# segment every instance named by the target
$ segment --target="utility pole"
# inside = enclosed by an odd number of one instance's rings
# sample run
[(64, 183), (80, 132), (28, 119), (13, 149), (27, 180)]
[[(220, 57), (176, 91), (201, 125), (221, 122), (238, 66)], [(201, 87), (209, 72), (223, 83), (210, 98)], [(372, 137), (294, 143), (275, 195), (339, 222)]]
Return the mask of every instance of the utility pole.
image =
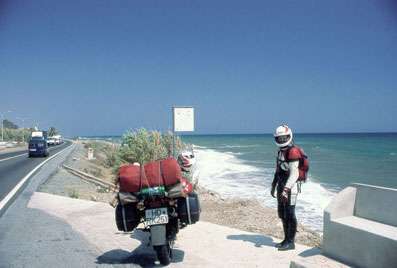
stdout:
[(22, 134), (23, 134), (22, 141), (24, 143), (25, 143), (24, 134), (25, 126), (24, 128), (25, 125), (24, 124), (25, 120), (30, 119), (27, 117), (28, 118), (23, 118), (17, 117), (17, 119), (19, 119), (23, 121)]
[(4, 130), (3, 132), (4, 128), (4, 114), (8, 112), (11, 113), (11, 110), (4, 112), (0, 112), (0, 113), (2, 117), (2, 143), (4, 140), (3, 141)]

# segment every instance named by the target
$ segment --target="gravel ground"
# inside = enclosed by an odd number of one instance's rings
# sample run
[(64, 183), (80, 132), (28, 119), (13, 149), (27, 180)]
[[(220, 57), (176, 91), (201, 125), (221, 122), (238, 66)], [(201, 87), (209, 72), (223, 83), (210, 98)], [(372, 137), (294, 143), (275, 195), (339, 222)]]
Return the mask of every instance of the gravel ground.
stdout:
[[(42, 192), (74, 198), (103, 202), (110, 202), (113, 198), (112, 192), (108, 189), (104, 189), (84, 180), (77, 176), (71, 174), (63, 168), (59, 167), (57, 172), (51, 177), (40, 187), (40, 191)], [(78, 144), (66, 160), (64, 164), (75, 169), (82, 171), (86, 168), (94, 165), (85, 160), (86, 152), (82, 144)]]
[(28, 149), (27, 145), (17, 145), (19, 146), (11, 147), (0, 147), (0, 154), (5, 153), (17, 151), (21, 151), (26, 150)]
[[(283, 239), (282, 227), (280, 219), (278, 218), (276, 210), (267, 207), (261, 206), (256, 199), (238, 199), (222, 198), (218, 193), (199, 187), (195, 190), (199, 193), (202, 210), (200, 220), (234, 228), (267, 236)], [(57, 172), (52, 176), (41, 186), (40, 191), (52, 194), (94, 201), (109, 203), (113, 200), (114, 194), (108, 189), (103, 189), (80, 178), (67, 172), (64, 168), (59, 167)], [(89, 161), (85, 158), (87, 154), (87, 150), (82, 143), (77, 143), (77, 145), (64, 164), (80, 171), (100, 170), (104, 174), (101, 178), (111, 182), (115, 176), (111, 175), (111, 170), (99, 165), (100, 161)], [(299, 224), (296, 239), (297, 243), (313, 247), (322, 248), (322, 236), (300, 224)]]
[[(226, 199), (222, 198), (215, 192), (199, 187), (196, 191), (199, 193), (201, 206), (203, 211), (200, 218), (201, 220), (238, 229), (245, 231), (283, 239), (283, 231), (281, 221), (278, 217), (277, 211), (271, 208), (262, 206), (255, 198), (247, 199), (228, 198)], [(298, 231), (295, 238), (296, 242), (300, 244), (318, 248), (322, 248), (322, 236), (299, 223), (298, 224)]]

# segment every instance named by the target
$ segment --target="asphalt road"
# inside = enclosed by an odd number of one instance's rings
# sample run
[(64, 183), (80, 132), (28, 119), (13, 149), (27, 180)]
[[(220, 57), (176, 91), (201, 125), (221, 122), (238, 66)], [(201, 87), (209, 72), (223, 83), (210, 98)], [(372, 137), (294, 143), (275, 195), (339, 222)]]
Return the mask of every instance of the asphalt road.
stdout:
[[(95, 267), (96, 258), (99, 255), (96, 248), (88, 243), (80, 234), (73, 230), (69, 224), (59, 218), (48, 215), (45, 211), (29, 208), (27, 205), (32, 195), (57, 169), (65, 160), (67, 156), (71, 151), (73, 147), (72, 147), (45, 163), (31, 178), (21, 192), (3, 213), (0, 218), (0, 267)], [(23, 176), (35, 165), (46, 159), (28, 159), (27, 156), (22, 156), (13, 161), (8, 163), (7, 168), (22, 169), (21, 173), (6, 173), (9, 174), (18, 174), (18, 179)], [(62, 145), (64, 146), (55, 147), (51, 150), (50, 154), (66, 148), (69, 143)], [(29, 167), (22, 168), (20, 165), (29, 165)], [(109, 267), (106, 265), (101, 265), (101, 267)]]
[[(0, 202), (4, 199), (15, 186), (32, 170), (38, 165), (49, 158), (43, 157), (39, 157), (29, 158), (26, 150), (22, 151), (18, 151), (0, 154)], [(56, 146), (49, 147), (50, 157), (60, 151), (71, 145), (71, 141), (65, 141), (61, 144)]]

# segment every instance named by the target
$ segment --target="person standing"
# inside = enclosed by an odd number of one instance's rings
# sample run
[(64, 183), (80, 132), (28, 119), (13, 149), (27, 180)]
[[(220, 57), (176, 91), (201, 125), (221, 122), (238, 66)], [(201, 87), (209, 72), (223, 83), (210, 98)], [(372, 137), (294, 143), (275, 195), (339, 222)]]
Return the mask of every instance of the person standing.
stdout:
[[(279, 147), (276, 160), (277, 166), (272, 184), (271, 195), (275, 198), (277, 198), (278, 210), (278, 215), (282, 222), (284, 234), (284, 240), (274, 246), (281, 251), (295, 249), (295, 245), (294, 240), (297, 229), (297, 221), (295, 213), (295, 208), (298, 192), (298, 188), (297, 181), (299, 177), (299, 168), (300, 152), (298, 148), (294, 146), (293, 135), (292, 131), (287, 125), (282, 125), (277, 127), (274, 133), (274, 138), (277, 146)], [(277, 196), (274, 195), (277, 189)]]

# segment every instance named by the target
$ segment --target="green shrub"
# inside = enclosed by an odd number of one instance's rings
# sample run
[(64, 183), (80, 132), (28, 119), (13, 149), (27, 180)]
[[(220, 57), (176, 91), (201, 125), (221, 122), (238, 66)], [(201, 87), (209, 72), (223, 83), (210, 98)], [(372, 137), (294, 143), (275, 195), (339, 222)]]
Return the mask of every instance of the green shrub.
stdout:
[(78, 189), (77, 191), (74, 187), (70, 187), (69, 192), (68, 194), (70, 198), (74, 198), (77, 199), (79, 198)]
[(84, 167), (82, 170), (84, 173), (92, 175), (95, 177), (100, 177), (104, 174), (102, 174), (102, 169), (94, 166), (87, 166), (89, 167)]
[[(4, 138), (4, 141), (9, 141), (22, 142), (24, 138), (25, 143), (26, 142), (30, 139), (31, 135), (31, 131), (29, 130), (24, 130), (14, 129), (4, 128), (3, 134)], [(0, 134), (1, 132), (1, 125), (0, 127)]]
[[(167, 131), (164, 135), (156, 131), (148, 131), (142, 128), (134, 132), (130, 131), (123, 135), (123, 141), (122, 146), (118, 147), (118, 151), (112, 151), (109, 149), (107, 153), (109, 165), (112, 165), (118, 169), (120, 166), (137, 162), (143, 165), (149, 162), (165, 158), (173, 157), (173, 135), (171, 131)], [(175, 143), (175, 147), (176, 153), (180, 151), (187, 146), (181, 141), (180, 137), (177, 137)]]
[(91, 141), (90, 141), (84, 145), (84, 148), (87, 149), (87, 153), (88, 153), (88, 149), (91, 148), (94, 150), (94, 157), (96, 157), (97, 152), (98, 152), (103, 149), (104, 145), (103, 143), (93, 140)]
[(103, 148), (103, 151), (105, 155), (105, 163), (104, 163), (106, 167), (114, 167), (118, 165), (119, 161), (119, 148), (116, 146), (112, 145), (108, 145)]
[(98, 187), (97, 189), (97, 193), (109, 193), (110, 192), (109, 188)]

